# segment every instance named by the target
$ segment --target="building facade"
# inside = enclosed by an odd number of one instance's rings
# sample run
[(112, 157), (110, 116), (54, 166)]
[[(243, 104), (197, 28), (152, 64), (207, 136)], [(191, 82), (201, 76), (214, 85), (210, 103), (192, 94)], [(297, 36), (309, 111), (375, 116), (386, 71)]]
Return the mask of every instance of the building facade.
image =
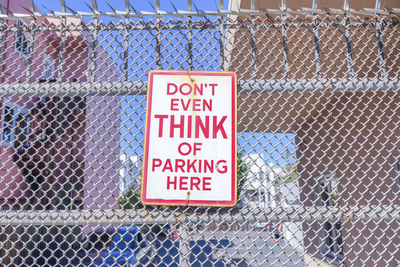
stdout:
[(249, 154), (244, 156), (243, 159), (244, 164), (248, 167), (248, 170), (243, 187), (242, 199), (240, 201), (243, 203), (247, 203), (246, 206), (253, 208), (259, 208), (276, 207), (276, 193), (275, 176), (269, 164), (267, 164), (262, 153), (258, 154)]
[[(119, 152), (119, 97), (71, 95), (67, 96), (51, 95), (40, 93), (41, 85), (54, 84), (54, 88), (61, 88), (64, 84), (68, 85), (86, 82), (95, 77), (96, 81), (117, 81), (118, 74), (105, 50), (96, 47), (97, 58), (93, 59), (87, 55), (93, 53), (90, 43), (92, 39), (89, 33), (84, 32), (68, 31), (64, 34), (39, 29), (33, 33), (24, 29), (28, 27), (34, 28), (43, 25), (61, 25), (61, 19), (53, 18), (42, 18), (34, 22), (27, 19), (13, 20), (7, 19), (3, 22), (9, 27), (2, 33), (0, 45), (0, 84), (29, 84), (37, 91), (20, 96), (2, 97), (0, 104), (1, 143), (0, 148), (1, 163), (0, 168), (0, 206), (4, 209), (81, 209), (118, 208), (117, 186), (119, 179), (118, 171), (120, 164), (118, 158)], [(4, 14), (28, 13), (29, 1), (23, 0), (18, 1), (0, 0), (0, 5)], [(82, 20), (75, 18), (67, 18), (65, 22), (67, 26), (85, 25)], [(104, 199), (95, 198), (99, 195), (103, 195)], [(104, 135), (111, 135), (108, 139)]]
[[(299, 203), (305, 207), (321, 207), (345, 209), (355, 207), (400, 205), (398, 163), (400, 151), (400, 133), (398, 80), (400, 62), (398, 41), (399, 37), (398, 24), (386, 24), (388, 30), (380, 31), (379, 24), (368, 23), (377, 19), (376, 15), (361, 15), (355, 20), (349, 19), (349, 23), (364, 22), (358, 29), (337, 28), (344, 19), (343, 14), (329, 15), (298, 12), (287, 16), (272, 13), (262, 17), (236, 16), (231, 18), (249, 25), (256, 21), (267, 26), (275, 20), (275, 26), (230, 31), (232, 46), (227, 48), (229, 59), (225, 67), (236, 70), (246, 93), (238, 95), (238, 130), (246, 132), (292, 133), (296, 135), (296, 155), (298, 162)], [(302, 223), (304, 249), (309, 261), (351, 266), (396, 266), (400, 260), (398, 231), (400, 227), (399, 222), (365, 218), (352, 221), (315, 221)], [(343, 9), (345, 2), (349, 3), (350, 9), (399, 8), (399, 1), (301, 1), (255, 1), (255, 8), (250, 0), (231, 0), (230, 9), (280, 9), (283, 2), (291, 9), (308, 8), (331, 8)], [(313, 28), (302, 27), (302, 22), (310, 23), (315, 20), (317, 26)], [(249, 42), (241, 42), (242, 38), (254, 40)], [(333, 23), (333, 16), (339, 24)]]
[(120, 196), (122, 196), (130, 189), (135, 191), (140, 189), (141, 179), (141, 172), (142, 166), (141, 162), (137, 156), (130, 156), (124, 153), (119, 157), (121, 163), (121, 167), (119, 172), (120, 176), (120, 180), (119, 185)]

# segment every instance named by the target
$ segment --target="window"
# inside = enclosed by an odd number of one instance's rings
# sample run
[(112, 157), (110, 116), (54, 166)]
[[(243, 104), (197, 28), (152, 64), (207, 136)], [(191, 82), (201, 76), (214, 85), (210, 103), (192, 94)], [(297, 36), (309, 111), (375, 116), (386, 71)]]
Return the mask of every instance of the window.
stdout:
[(53, 60), (45, 53), (43, 56), (43, 76), (44, 80), (53, 80), (55, 79), (54, 74), (55, 70), (55, 66)]
[(129, 156), (125, 154), (121, 154), (120, 157), (121, 168), (119, 172), (120, 174), (120, 183), (119, 187), (121, 196), (125, 194), (127, 190), (131, 188), (135, 190), (138, 188), (141, 174), (140, 172), (138, 158), (135, 156)]
[(14, 128), (14, 118), (13, 120), (14, 114), (14, 110), (12, 107), (6, 106), (5, 105), (3, 112), (3, 127), (2, 125), (3, 131), (2, 140), (5, 141), (12, 142), (14, 137), (12, 133), (12, 129)]
[(17, 115), (15, 131), (15, 137), (14, 146), (17, 148), (28, 147), (29, 145), (29, 141), (30, 127), (29, 127), (31, 120), (31, 116)]
[(9, 99), (5, 98), (3, 100), (3, 107), (2, 114), (3, 118), (2, 123), (2, 130), (1, 141), (6, 145), (18, 148), (22, 146), (29, 146), (28, 138), (30, 131), (28, 126), (31, 118), (27, 116), (28, 110), (12, 102)]
[(336, 205), (336, 203), (339, 197), (338, 188), (338, 183), (335, 177), (335, 174), (325, 174), (327, 175), (320, 176), (315, 179), (318, 183), (316, 187), (317, 193), (317, 205), (322, 206), (332, 206)]
[(268, 190), (267, 192), (267, 201), (270, 202), (271, 202), (272, 198), (271, 199), (271, 194)]
[(396, 174), (400, 174), (400, 155), (396, 155), (398, 156), (395, 156), (395, 171), (398, 173)]
[(23, 28), (24, 22), (21, 20), (20, 20), (16, 22), (16, 27), (17, 25), (18, 30), (15, 35), (15, 49), (25, 57), (27, 57), (30, 53), (30, 44), (24, 32), (23, 33)]
[(265, 201), (265, 191), (263, 189), (259, 189), (260, 202), (261, 201)]
[(399, 189), (398, 194), (400, 198), (400, 155), (396, 155), (398, 156), (395, 156), (395, 161), (394, 165), (395, 171), (395, 177), (396, 177), (395, 179), (397, 183)]
[[(327, 222), (322, 223), (320, 232), (319, 234), (321, 242), (320, 247), (320, 253), (325, 257), (331, 260), (338, 262), (342, 262), (344, 258), (343, 247), (343, 243), (342, 236), (340, 231), (341, 227), (341, 223), (339, 222), (325, 221)], [(336, 206), (339, 196), (338, 187), (338, 183), (335, 177), (335, 174), (327, 174), (322, 176), (316, 177), (316, 187), (315, 185), (316, 193), (316, 201), (317, 205), (322, 206)]]

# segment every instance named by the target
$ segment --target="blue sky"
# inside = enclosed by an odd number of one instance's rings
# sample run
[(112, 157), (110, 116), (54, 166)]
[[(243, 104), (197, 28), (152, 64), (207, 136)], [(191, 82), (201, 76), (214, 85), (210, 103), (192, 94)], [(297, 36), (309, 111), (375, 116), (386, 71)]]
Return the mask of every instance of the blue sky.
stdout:
[[(188, 0), (161, 0), (160, 3), (161, 10), (168, 11), (175, 11), (171, 3), (179, 10), (187, 10)], [(116, 10), (124, 11), (125, 0), (117, 0), (111, 1), (97, 0), (99, 10), (106, 12), (112, 12), (112, 9), (108, 6), (107, 2)], [(91, 6), (91, 0), (85, 0), (81, 1), (77, 0), (65, 0), (67, 6), (73, 10), (86, 11), (90, 11), (87, 5)], [(137, 10), (148, 11), (153, 11), (152, 5), (155, 6), (155, 0), (130, 0), (131, 5)], [(219, 0), (193, 0), (194, 5), (199, 9), (208, 10), (215, 10), (219, 5)], [(46, 12), (42, 5), (44, 5), (51, 10), (60, 11), (60, 2), (57, 0), (34, 0), (34, 2), (42, 11)], [(224, 8), (226, 9), (228, 6), (228, 0), (224, 0)], [(194, 6), (192, 10), (195, 10)]]
[[(293, 134), (271, 133), (238, 133), (238, 149), (246, 154), (255, 153), (262, 153), (267, 162), (273, 164), (277, 167), (285, 165), (287, 151), (293, 155), (290, 161), (295, 161), (295, 143)], [(146, 100), (144, 96), (126, 96), (121, 103), (121, 118), (122, 124), (121, 131), (121, 150), (128, 154), (133, 154), (141, 156), (143, 149), (144, 125)], [(147, 81), (147, 73), (151, 70), (156, 69), (155, 39), (153, 34), (132, 31), (129, 38), (130, 46), (129, 73), (129, 80), (139, 81)], [(196, 70), (220, 70), (221, 60), (219, 53), (219, 32), (215, 30), (193, 32), (193, 48), (195, 60), (193, 66)], [(166, 31), (161, 34), (162, 41), (163, 59), (160, 68), (172, 70), (176, 69), (180, 70), (189, 68), (187, 48), (188, 39), (185, 32), (177, 31)], [(99, 42), (111, 44), (106, 50), (112, 57), (117, 65), (122, 65), (121, 56), (123, 52), (121, 41), (123, 44), (123, 31), (104, 34), (99, 38)], [(66, 0), (66, 5), (73, 10), (90, 11), (91, 1)], [(43, 11), (47, 12), (43, 5), (52, 10), (60, 11), (60, 1), (35, 0), (35, 4)], [(194, 0), (194, 4), (198, 9), (209, 10), (216, 10), (219, 4), (219, 0), (204, 1)], [(136, 10), (149, 11), (154, 11), (149, 1), (129, 1)], [(173, 0), (174, 6), (179, 10), (187, 10), (187, 0)], [(97, 0), (99, 11), (112, 12), (106, 1)], [(169, 1), (161, 0), (161, 10), (174, 12), (174, 8)], [(115, 10), (124, 10), (124, 0), (109, 1)], [(109, 18), (105, 17), (103, 22), (118, 22), (119, 18)], [(224, 8), (228, 7), (228, 0), (224, 0)], [(148, 17), (145, 21), (154, 20), (154, 17)], [(156, 0), (150, 0), (154, 7)], [(85, 18), (85, 22), (89, 22), (91, 18)]]

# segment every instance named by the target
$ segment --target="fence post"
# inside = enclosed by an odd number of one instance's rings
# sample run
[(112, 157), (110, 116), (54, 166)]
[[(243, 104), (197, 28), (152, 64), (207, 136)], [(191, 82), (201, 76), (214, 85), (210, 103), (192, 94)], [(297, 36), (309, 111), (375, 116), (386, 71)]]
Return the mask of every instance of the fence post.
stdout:
[[(251, 62), (252, 68), (252, 72), (251, 76), (254, 81), (257, 77), (258, 72), (257, 63), (257, 50), (255, 36), (255, 16), (253, 15), (250, 16), (251, 21), (250, 30), (250, 40), (252, 56), (252, 64)], [(255, 10), (255, 0), (252, 0), (251, 3), (251, 10)]]
[[(381, 18), (379, 13), (376, 13), (375, 20), (375, 29), (376, 27), (375, 33), (379, 58), (379, 65), (380, 73), (382, 78), (387, 76), (386, 68), (385, 66), (385, 62), (384, 45), (382, 39), (382, 25)], [(376, 11), (381, 9), (381, 0), (376, 0), (375, 7)]]
[[(188, 38), (188, 60), (189, 70), (193, 70), (193, 44), (192, 21), (192, 16), (188, 16), (188, 34), (187, 32)], [(190, 0), (188, 0), (188, 11), (192, 12), (192, 1)]]
[(344, 24), (344, 32), (346, 47), (347, 56), (348, 70), (348, 75), (349, 77), (353, 77), (354, 73), (353, 72), (353, 65), (352, 54), (351, 37), (349, 27), (349, 14), (348, 16), (349, 8), (349, 0), (345, 0), (343, 9), (345, 10), (344, 19), (343, 18)]
[(287, 78), (289, 77), (290, 68), (289, 67), (289, 56), (287, 40), (287, 24), (286, 26), (287, 20), (287, 11), (286, 0), (282, 0), (281, 5), (281, 12), (282, 10), (281, 19), (281, 25), (282, 41), (284, 60), (284, 77)]
[[(224, 69), (225, 65), (225, 53), (224, 48), (225, 50), (224, 41), (225, 34), (224, 23), (224, 18), (221, 13), (219, 18), (220, 20), (220, 25), (218, 26), (219, 36), (220, 51), (221, 63), (221, 70), (227, 71)], [(223, 11), (223, 0), (220, 0), (219, 7), (219, 11), (220, 13), (222, 9)]]
[(128, 76), (129, 78), (128, 72), (129, 66), (128, 62), (129, 52), (129, 26), (130, 22), (129, 13), (130, 13), (129, 6), (129, 1), (127, 0), (125, 0), (125, 12), (126, 12), (124, 28), (124, 59), (123, 57), (124, 63), (124, 71), (123, 69), (124, 75), (124, 81), (128, 81)]
[[(313, 12), (312, 15), (312, 27), (314, 46), (315, 63), (316, 71), (316, 77), (320, 77), (321, 75), (321, 53), (319, 43), (318, 21), (318, 20), (316, 16), (317, 14)], [(318, 2), (317, 0), (313, 0), (312, 7), (313, 11), (317, 9), (318, 9)]]
[[(97, 62), (97, 53), (98, 25), (98, 18), (96, 15), (93, 20), (94, 29), (92, 45), (93, 52), (92, 50), (93, 55), (91, 57), (91, 64), (90, 69), (91, 73), (91, 77), (90, 81), (95, 82), (96, 80)], [(97, 1), (96, 0), (92, 0), (93, 13), (97, 15), (98, 13)]]
[(180, 243), (180, 250), (179, 248), (180, 254), (180, 262), (179, 266), (182, 267), (189, 267), (190, 265), (190, 238), (189, 240), (190, 233), (189, 224), (190, 222), (186, 217), (180, 227), (180, 237), (179, 235)]
[[(161, 68), (161, 60), (162, 56), (161, 51), (161, 17), (159, 16), (157, 16), (157, 22), (156, 45), (156, 49), (155, 49), (157, 54), (156, 59), (156, 66), (159, 71)], [(156, 13), (159, 14), (160, 8), (160, 0), (156, 0)]]

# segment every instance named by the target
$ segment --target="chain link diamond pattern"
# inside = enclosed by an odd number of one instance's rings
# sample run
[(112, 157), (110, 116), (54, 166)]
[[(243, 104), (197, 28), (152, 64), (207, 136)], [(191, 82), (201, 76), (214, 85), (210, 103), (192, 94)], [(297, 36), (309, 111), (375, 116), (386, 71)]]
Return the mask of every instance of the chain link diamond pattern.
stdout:
[[(42, 17), (36, 20), (0, 18), (0, 133), (1, 137), (0, 156), (0, 261), (2, 266), (325, 266), (396, 266), (400, 264), (400, 190), (400, 96), (399, 92), (400, 40), (399, 22), (396, 16), (372, 16), (359, 13), (310, 13), (282, 12), (266, 16), (258, 14), (217, 16), (156, 17), (108, 18), (99, 16), (86, 23), (78, 17)], [(142, 206), (140, 195), (148, 72), (154, 69), (184, 70), (234, 71), (238, 76), (238, 204), (231, 208)]]

